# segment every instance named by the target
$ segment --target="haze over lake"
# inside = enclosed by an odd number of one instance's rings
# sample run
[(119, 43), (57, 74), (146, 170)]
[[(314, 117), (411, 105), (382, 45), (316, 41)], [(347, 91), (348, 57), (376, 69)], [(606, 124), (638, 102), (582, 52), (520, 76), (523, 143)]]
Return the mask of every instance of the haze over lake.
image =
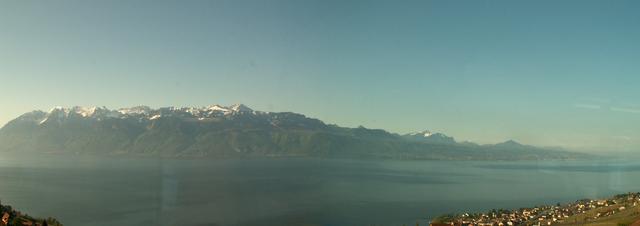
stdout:
[(391, 226), (437, 223), (465, 226), (640, 226), (640, 12), (640, 1), (565, 0), (561, 1), (463, 0), (375, 1), (295, 0), (88, 1), (76, 0), (52, 1), (0, 1), (0, 226), (30, 225), (67, 226)]
[(55, 216), (67, 225), (311, 225), (328, 225), (413, 224), (417, 221), (427, 223), (430, 218), (443, 213), (486, 210), (494, 208), (515, 208), (572, 201), (583, 198), (597, 198), (637, 190), (640, 184), (640, 166), (637, 161), (604, 160), (578, 161), (475, 162), (461, 161), (372, 161), (308, 159), (191, 160), (144, 159), (66, 156), (47, 156), (40, 158), (13, 156), (1, 156), (0, 161), (0, 191), (3, 203), (10, 204), (19, 209), (28, 209), (32, 215)]

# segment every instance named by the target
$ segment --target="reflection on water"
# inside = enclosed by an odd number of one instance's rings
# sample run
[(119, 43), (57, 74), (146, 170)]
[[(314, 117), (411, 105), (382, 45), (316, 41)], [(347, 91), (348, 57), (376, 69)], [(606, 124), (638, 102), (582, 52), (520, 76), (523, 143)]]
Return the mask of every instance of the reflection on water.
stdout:
[(496, 208), (513, 208), (607, 196), (618, 193), (640, 190), (640, 181), (631, 179), (640, 177), (640, 164), (632, 162), (606, 161), (572, 162), (531, 162), (389, 161), (322, 160), (314, 159), (226, 160), (172, 160), (50, 156), (43, 158), (5, 156), (0, 161), (0, 196), (4, 202), (39, 216), (55, 216), (67, 225), (324, 225), (412, 224), (418, 221), (426, 223), (430, 217), (447, 212), (475, 211)]

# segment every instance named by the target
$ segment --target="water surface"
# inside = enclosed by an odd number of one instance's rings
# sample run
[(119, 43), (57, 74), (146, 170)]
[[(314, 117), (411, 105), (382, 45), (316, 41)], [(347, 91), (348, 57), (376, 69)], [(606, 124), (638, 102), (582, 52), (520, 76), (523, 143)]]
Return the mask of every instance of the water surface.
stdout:
[(36, 216), (54, 216), (67, 225), (311, 225), (391, 225), (414, 224), (418, 221), (425, 225), (430, 218), (443, 213), (487, 210), (495, 208), (513, 208), (572, 201), (583, 198), (598, 198), (620, 193), (640, 190), (640, 164), (635, 161), (604, 160), (600, 161), (467, 162), (463, 161), (376, 161), (297, 159), (205, 160), (132, 159), (99, 157), (51, 156), (44, 158), (4, 156), (0, 159), (0, 197), (3, 202)]

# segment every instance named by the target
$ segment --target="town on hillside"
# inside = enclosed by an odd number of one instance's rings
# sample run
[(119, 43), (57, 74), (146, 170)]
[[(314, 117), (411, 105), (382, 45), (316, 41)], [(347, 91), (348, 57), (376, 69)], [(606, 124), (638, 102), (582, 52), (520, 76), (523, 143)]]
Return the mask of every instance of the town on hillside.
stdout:
[(555, 205), (547, 205), (530, 208), (522, 208), (514, 210), (494, 210), (484, 213), (465, 213), (454, 215), (446, 215), (438, 217), (432, 221), (431, 226), (519, 226), (523, 225), (530, 226), (573, 226), (577, 225), (586, 226), (636, 226), (640, 225), (640, 193), (628, 193), (626, 194), (620, 194), (610, 198), (597, 200), (585, 199), (562, 205), (559, 203)]

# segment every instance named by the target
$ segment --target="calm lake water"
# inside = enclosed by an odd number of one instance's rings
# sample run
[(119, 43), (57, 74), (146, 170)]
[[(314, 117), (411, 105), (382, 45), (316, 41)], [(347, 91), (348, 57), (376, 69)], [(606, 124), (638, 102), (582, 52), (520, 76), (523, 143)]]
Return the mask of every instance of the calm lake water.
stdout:
[(487, 210), (494, 208), (513, 208), (572, 201), (583, 198), (607, 197), (614, 194), (640, 190), (640, 162), (627, 160), (577, 161), (481, 162), (446, 161), (374, 161), (295, 159), (241, 160), (172, 160), (50, 156), (44, 158), (2, 156), (0, 160), (0, 197), (2, 202), (35, 216), (54, 216), (69, 226), (104, 225), (363, 225), (414, 225), (418, 220), (423, 226), (432, 217), (443, 213)]

